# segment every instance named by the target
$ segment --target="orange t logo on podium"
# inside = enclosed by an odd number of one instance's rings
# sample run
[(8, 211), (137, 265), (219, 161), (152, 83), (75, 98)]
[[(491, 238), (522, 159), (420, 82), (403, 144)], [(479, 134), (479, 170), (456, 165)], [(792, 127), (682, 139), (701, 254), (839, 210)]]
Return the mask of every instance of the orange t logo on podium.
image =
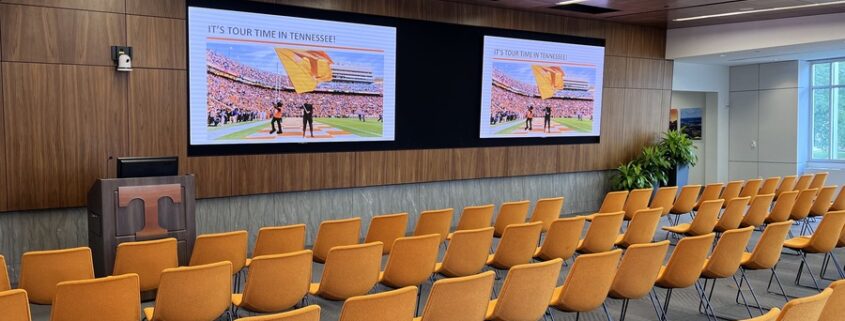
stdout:
[(125, 186), (118, 187), (119, 207), (127, 207), (132, 200), (139, 199), (143, 201), (144, 205), (145, 226), (134, 234), (139, 237), (145, 237), (163, 235), (167, 233), (167, 230), (161, 227), (159, 223), (158, 210), (158, 202), (161, 198), (168, 197), (172, 199), (174, 204), (182, 203), (182, 186), (179, 184), (165, 184), (161, 185)]
[(546, 99), (553, 97), (558, 91), (564, 89), (564, 81), (565, 73), (559, 66), (548, 66), (532, 65), (531, 67), (541, 98)]

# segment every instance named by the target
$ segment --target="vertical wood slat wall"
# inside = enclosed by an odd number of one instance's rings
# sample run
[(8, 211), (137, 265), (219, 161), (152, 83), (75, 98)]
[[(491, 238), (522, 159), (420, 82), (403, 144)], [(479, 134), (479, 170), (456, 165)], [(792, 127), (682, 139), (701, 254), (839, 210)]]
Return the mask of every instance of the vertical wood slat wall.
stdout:
[[(297, 154), (186, 157), (187, 131), (185, 32), (185, 2), (178, 0), (0, 0), (0, 175), (0, 211), (84, 206), (86, 191), (96, 178), (114, 176), (114, 157), (179, 155), (181, 172), (197, 174), (199, 197), (210, 197), (448, 180), (612, 169), (635, 154), (642, 145), (654, 140), (667, 125), (673, 62), (664, 59), (665, 30), (653, 28), (435, 0), (290, 0), (264, 1), (328, 9), (463, 24), (602, 38), (607, 39), (601, 144)], [(134, 48), (134, 72), (116, 73), (109, 55), (110, 46), (126, 44)]]

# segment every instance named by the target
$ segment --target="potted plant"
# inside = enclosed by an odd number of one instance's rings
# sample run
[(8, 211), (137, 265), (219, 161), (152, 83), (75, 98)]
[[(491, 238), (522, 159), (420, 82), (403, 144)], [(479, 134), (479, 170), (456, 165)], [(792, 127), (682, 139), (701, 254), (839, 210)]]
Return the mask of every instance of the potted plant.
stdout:
[(683, 186), (687, 184), (689, 173), (689, 167), (694, 166), (697, 162), (697, 156), (695, 152), (696, 148), (688, 135), (681, 130), (672, 130), (665, 133), (658, 145), (663, 152), (666, 160), (671, 164), (668, 173), (668, 182), (664, 183), (673, 186)]
[(645, 146), (636, 160), (653, 186), (665, 185), (668, 181), (668, 177), (667, 173), (672, 167), (664, 152), (659, 145)]
[(649, 175), (648, 175), (643, 171), (641, 166), (635, 161), (629, 161), (628, 163), (620, 165), (616, 170), (611, 179), (612, 186), (613, 190), (629, 190), (642, 188), (646, 188), (652, 186)]

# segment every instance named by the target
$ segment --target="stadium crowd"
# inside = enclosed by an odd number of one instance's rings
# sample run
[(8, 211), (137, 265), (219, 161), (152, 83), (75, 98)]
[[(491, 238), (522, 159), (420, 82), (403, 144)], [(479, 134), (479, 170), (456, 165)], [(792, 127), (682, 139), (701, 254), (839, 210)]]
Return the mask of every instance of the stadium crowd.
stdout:
[(495, 124), (502, 122), (526, 118), (529, 105), (534, 107), (532, 114), (534, 118), (543, 118), (545, 107), (551, 107), (551, 118), (567, 118), (588, 119), (592, 120), (593, 114), (594, 100), (588, 100), (570, 99), (556, 98), (556, 97), (544, 100), (535, 96), (528, 96), (506, 89), (494, 84), (492, 88), (491, 116), (490, 123)]
[[(535, 85), (529, 84), (510, 78), (503, 71), (493, 68), (492, 78), (493, 82), (504, 88), (507, 88), (514, 92), (528, 96), (539, 96), (539, 91)], [(583, 99), (588, 100), (593, 100), (593, 95), (591, 91), (568, 90), (560, 90), (555, 94), (555, 98)]]

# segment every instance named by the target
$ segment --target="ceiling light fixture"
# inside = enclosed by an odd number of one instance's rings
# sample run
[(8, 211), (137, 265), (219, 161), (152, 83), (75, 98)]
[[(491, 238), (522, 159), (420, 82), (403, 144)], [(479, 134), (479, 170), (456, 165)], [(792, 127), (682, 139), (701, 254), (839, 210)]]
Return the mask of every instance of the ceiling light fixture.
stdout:
[(574, 4), (587, 1), (588, 0), (569, 0), (565, 1), (562, 1), (557, 3), (556, 5), (560, 6)]
[(682, 18), (673, 19), (672, 21), (679, 22), (721, 17), (740, 15), (746, 14), (768, 12), (788, 10), (816, 7), (840, 4), (845, 4), (845, 1), (832, 1), (834, 2), (816, 3), (801, 5), (790, 6), (770, 8), (763, 9), (749, 10), (743, 10), (725, 13), (706, 15)]

